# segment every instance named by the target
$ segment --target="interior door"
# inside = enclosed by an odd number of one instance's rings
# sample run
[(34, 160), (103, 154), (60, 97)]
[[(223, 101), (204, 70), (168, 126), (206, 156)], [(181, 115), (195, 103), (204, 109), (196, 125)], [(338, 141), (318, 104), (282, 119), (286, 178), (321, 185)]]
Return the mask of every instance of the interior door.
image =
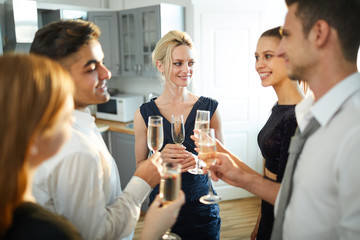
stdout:
[[(218, 100), (226, 146), (234, 153), (241, 158), (251, 167), (257, 171), (262, 172), (262, 158), (257, 145), (257, 136), (259, 129), (260, 120), (259, 115), (259, 96), (261, 88), (254, 66), (254, 54), (260, 27), (260, 16), (259, 12), (234, 12), (228, 11), (224, 12), (220, 10), (204, 11), (197, 13), (195, 8), (195, 21), (200, 22), (195, 29), (195, 36), (198, 32), (198, 44), (196, 45), (200, 50), (200, 72), (194, 83), (196, 88), (200, 88), (203, 95), (210, 96)], [(242, 189), (233, 187), (221, 181), (214, 183), (216, 191), (226, 200), (250, 196), (251, 194)]]
[[(286, 5), (283, 1), (273, 0), (259, 0), (255, 1), (237, 0), (193, 0), (194, 32), (193, 36), (196, 46), (199, 51), (199, 68), (193, 84), (200, 94), (216, 98), (219, 102), (219, 108), (222, 119), (225, 144), (228, 148), (252, 168), (261, 173), (263, 172), (263, 160), (257, 144), (257, 134), (267, 119), (272, 107), (276, 100), (273, 88), (263, 88), (255, 69), (255, 60), (254, 55), (258, 38), (263, 31), (283, 24), (286, 12)], [(250, 196), (251, 194), (242, 189), (233, 187), (220, 181), (214, 184), (219, 194), (226, 200)]]

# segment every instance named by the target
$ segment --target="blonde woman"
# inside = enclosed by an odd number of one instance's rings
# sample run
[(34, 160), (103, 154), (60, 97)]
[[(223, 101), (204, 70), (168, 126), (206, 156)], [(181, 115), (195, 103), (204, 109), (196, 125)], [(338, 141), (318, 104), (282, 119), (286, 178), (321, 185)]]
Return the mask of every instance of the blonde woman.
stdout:
[(0, 134), (1, 138), (0, 153), (0, 239), (82, 239), (77, 231), (69, 222), (37, 205), (32, 194), (32, 177), (36, 168), (47, 159), (56, 154), (65, 142), (70, 137), (72, 121), (73, 101), (73, 82), (69, 74), (57, 63), (43, 57), (27, 55), (9, 55), (0, 57), (0, 106), (2, 113), (0, 120)]
[[(161, 152), (161, 158), (165, 161), (180, 162), (182, 165), (182, 188), (186, 197), (186, 202), (180, 211), (179, 218), (171, 230), (180, 236), (183, 240), (190, 239), (219, 239), (219, 235), (221, 222), (219, 214), (219, 206), (216, 204), (206, 205), (199, 202), (200, 197), (207, 194), (208, 190), (208, 180), (206, 175), (193, 175), (187, 172), (187, 170), (193, 168), (195, 164), (195, 160), (193, 154), (197, 154), (194, 149), (195, 145), (193, 141), (189, 138), (193, 133), (196, 111), (199, 110), (210, 110), (210, 127), (215, 129), (217, 139), (222, 140), (221, 122), (217, 108), (218, 104), (216, 100), (206, 97), (196, 95), (187, 89), (192, 79), (195, 63), (195, 54), (192, 41), (190, 37), (187, 33), (179, 31), (170, 31), (159, 40), (152, 55), (153, 64), (157, 67), (158, 71), (162, 74), (165, 81), (163, 91), (159, 97), (151, 100), (140, 107), (135, 114), (134, 124), (135, 128), (135, 152), (137, 165), (146, 160), (149, 152), (147, 145), (147, 125), (148, 117), (152, 115), (159, 115), (163, 117), (164, 135), (164, 143)], [(171, 114), (182, 114), (184, 118), (185, 128), (185, 140), (182, 146), (174, 144), (171, 135)], [(159, 190), (158, 186), (153, 189), (149, 201), (153, 201)]]

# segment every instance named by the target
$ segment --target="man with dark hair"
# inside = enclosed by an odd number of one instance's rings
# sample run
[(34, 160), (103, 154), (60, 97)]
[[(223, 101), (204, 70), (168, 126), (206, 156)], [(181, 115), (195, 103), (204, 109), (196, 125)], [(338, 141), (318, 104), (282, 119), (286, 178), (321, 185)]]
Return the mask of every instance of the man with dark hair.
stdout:
[(360, 239), (360, 193), (358, 185), (360, 181), (360, 118), (360, 76), (358, 72), (356, 62), (360, 41), (360, 0), (286, 0), (288, 11), (282, 31), (282, 39), (277, 51), (277, 55), (284, 58), (290, 78), (306, 80), (314, 94), (305, 99), (296, 106), (296, 115), (299, 128), (292, 140), (289, 149), (289, 157), (281, 188), (279, 184), (263, 179), (261, 175), (247, 167), (241, 160), (220, 146), (218, 148), (222, 153), (218, 153), (218, 163), (211, 168), (214, 180), (221, 179), (235, 186), (241, 187), (271, 203), (275, 203), (275, 221), (271, 240), (290, 239)]
[(90, 22), (78, 20), (69, 20), (52, 23), (37, 31), (31, 47), (31, 53), (47, 56), (58, 61), (69, 71), (73, 78), (76, 88), (74, 99), (75, 106), (72, 136), (70, 140), (55, 157), (40, 166), (34, 177), (33, 193), (38, 203), (54, 213), (64, 216), (76, 226), (84, 239), (132, 239), (132, 233), (139, 217), (141, 204), (150, 192), (152, 188), (159, 183), (160, 177), (154, 162), (160, 161), (160, 154), (156, 154), (149, 160), (139, 166), (125, 189), (121, 193), (120, 180), (116, 164), (109, 152), (98, 130), (87, 106), (107, 102), (110, 96), (107, 90), (106, 81), (110, 79), (111, 74), (103, 64), (104, 55), (98, 39), (100, 32), (99, 28)]

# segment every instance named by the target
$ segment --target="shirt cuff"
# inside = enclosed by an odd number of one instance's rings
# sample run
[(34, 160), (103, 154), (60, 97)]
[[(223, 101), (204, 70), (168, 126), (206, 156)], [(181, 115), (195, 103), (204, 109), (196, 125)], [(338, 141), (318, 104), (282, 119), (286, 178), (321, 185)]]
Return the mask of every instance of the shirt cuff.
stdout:
[(129, 182), (124, 190), (124, 192), (130, 193), (131, 194), (136, 198), (138, 199), (141, 204), (146, 198), (148, 196), (152, 189), (151, 187), (146, 181), (139, 177), (135, 176), (133, 176)]

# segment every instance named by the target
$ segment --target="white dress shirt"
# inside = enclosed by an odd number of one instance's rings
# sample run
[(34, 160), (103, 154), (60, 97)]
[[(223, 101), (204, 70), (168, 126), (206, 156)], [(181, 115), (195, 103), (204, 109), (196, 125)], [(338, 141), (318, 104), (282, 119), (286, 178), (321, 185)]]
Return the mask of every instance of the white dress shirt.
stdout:
[(339, 83), (315, 103), (311, 98), (304, 99), (296, 108), (296, 115), (300, 130), (304, 130), (312, 115), (317, 119), (321, 126), (313, 135), (309, 137), (298, 160), (297, 166), (294, 173), (292, 197), (286, 210), (283, 228), (283, 239), (297, 239), (301, 240), (322, 239), (326, 240), (339, 239), (360, 239), (360, 190), (359, 186), (360, 178), (360, 73), (354, 73)]
[(150, 192), (151, 188), (145, 181), (137, 177), (132, 178), (122, 193), (117, 165), (109, 152), (95, 124), (95, 120), (87, 108), (85, 112), (74, 110), (75, 123), (73, 125), (72, 137), (65, 145), (56, 156), (45, 162), (39, 167), (34, 177), (33, 193), (38, 203), (54, 213), (64, 216), (77, 227), (84, 239), (131, 239), (137, 221), (139, 217), (141, 204)]

